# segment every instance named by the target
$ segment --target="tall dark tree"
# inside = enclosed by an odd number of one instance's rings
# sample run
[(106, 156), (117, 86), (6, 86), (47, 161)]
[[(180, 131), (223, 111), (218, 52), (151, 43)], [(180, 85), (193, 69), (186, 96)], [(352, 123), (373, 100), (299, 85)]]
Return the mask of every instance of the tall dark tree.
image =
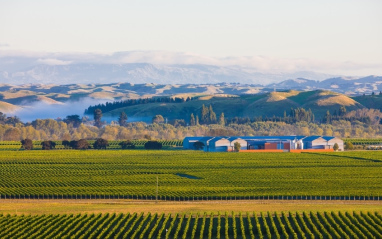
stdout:
[(6, 114), (5, 114), (1, 112), (0, 113), (0, 124), (5, 124), (6, 120)]
[(219, 118), (219, 124), (223, 126), (225, 125), (225, 122), (224, 113), (221, 113), (220, 117)]
[(202, 107), (201, 112), (201, 116), (200, 123), (204, 124), (208, 124), (209, 122), (209, 111), (207, 107), (203, 104)]
[(195, 126), (196, 125), (195, 118), (193, 113), (191, 113), (190, 120), (190, 124), (191, 126)]
[(101, 125), (103, 125), (101, 121), (102, 117), (102, 110), (98, 109), (95, 109), (94, 112), (94, 126), (98, 127), (99, 128), (103, 126)]
[(345, 106), (341, 106), (339, 110), (339, 116), (341, 117), (345, 116), (346, 112), (346, 110)]
[(64, 122), (68, 124), (72, 124), (74, 128), (75, 127), (76, 128), (80, 126), (81, 122), (80, 116), (78, 115), (68, 115), (64, 120)]
[(331, 118), (332, 118), (330, 113), (329, 110), (326, 112), (326, 114), (323, 120), (323, 123), (330, 124), (331, 122)]
[(123, 110), (120, 114), (119, 118), (118, 119), (119, 125), (124, 127), (125, 126), (127, 125), (127, 121), (128, 119), (127, 115)]
[(210, 105), (209, 108), (209, 123), (211, 124), (215, 124), (217, 121), (216, 113), (213, 111), (212, 105)]

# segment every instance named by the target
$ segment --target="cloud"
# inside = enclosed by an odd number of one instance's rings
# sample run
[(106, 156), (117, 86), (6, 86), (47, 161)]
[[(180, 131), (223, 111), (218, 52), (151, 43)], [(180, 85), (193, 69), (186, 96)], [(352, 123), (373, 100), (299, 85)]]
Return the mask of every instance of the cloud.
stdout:
[(10, 45), (6, 43), (0, 43), (0, 48), (5, 48), (10, 47)]
[(0, 58), (11, 57), (19, 57), (27, 58), (34, 61), (38, 64), (59, 65), (63, 65), (83, 63), (96, 64), (116, 64), (139, 63), (148, 63), (160, 65), (178, 65), (201, 64), (230, 67), (239, 67), (250, 72), (268, 73), (288, 73), (304, 71), (311, 71), (339, 75), (382, 75), (382, 62), (378, 63), (350, 62), (339, 62), (328, 60), (322, 60), (303, 58), (281, 58), (265, 56), (238, 56), (216, 57), (207, 56), (186, 52), (152, 51), (135, 51), (117, 52), (108, 54), (92, 53), (58, 53), (36, 52), (10, 51), (4, 50), (0, 52)]
[(38, 59), (37, 62), (40, 63), (48, 65), (66, 65), (71, 64), (71, 61), (67, 61), (51, 58), (47, 58), (43, 59)]

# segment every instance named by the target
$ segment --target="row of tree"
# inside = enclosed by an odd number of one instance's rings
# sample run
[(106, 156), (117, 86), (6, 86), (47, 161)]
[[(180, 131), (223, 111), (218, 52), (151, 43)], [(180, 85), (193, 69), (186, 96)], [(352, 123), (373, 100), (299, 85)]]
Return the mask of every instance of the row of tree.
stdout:
[(224, 113), (222, 112), (219, 117), (219, 119), (218, 120), (216, 114), (214, 111), (212, 105), (211, 105), (208, 107), (206, 107), (203, 103), (201, 110), (201, 115), (199, 120), (199, 114), (196, 114), (196, 116), (192, 113), (190, 117), (190, 125), (193, 126), (201, 124), (206, 125), (210, 124), (214, 124), (225, 125), (225, 120)]
[[(70, 141), (64, 140), (61, 142), (65, 149), (89, 149), (90, 147), (88, 140), (84, 139), (74, 140)], [(93, 149), (106, 149), (109, 145), (108, 140), (101, 138), (97, 138), (93, 144)], [(150, 140), (144, 144), (145, 149), (162, 149), (162, 143), (154, 140)], [(41, 142), (42, 150), (48, 150), (55, 149), (56, 145), (56, 142), (48, 140)], [(33, 141), (27, 138), (20, 141), (22, 145), (20, 149), (29, 150), (33, 150)], [(129, 140), (123, 141), (119, 143), (122, 149), (135, 149), (135, 145)]]
[(182, 103), (184, 102), (193, 100), (195, 98), (191, 97), (184, 98), (178, 97), (152, 97), (154, 98), (150, 98), (130, 99), (121, 101), (107, 102), (104, 104), (97, 104), (99, 105), (90, 106), (85, 110), (85, 114), (90, 115), (97, 109), (99, 109), (106, 113), (107, 112), (124, 107), (125, 107), (142, 104), (155, 103)]
[(74, 140), (103, 138), (109, 140), (131, 140), (148, 138), (157, 139), (182, 139), (187, 136), (219, 136), (224, 135), (228, 136), (253, 135), (324, 135), (340, 137), (352, 137), (365, 138), (382, 137), (382, 124), (373, 124), (369, 125), (361, 122), (351, 122), (343, 120), (333, 121), (329, 124), (300, 122), (292, 123), (265, 121), (257, 121), (244, 124), (238, 124), (232, 123), (224, 125), (213, 124), (209, 125), (201, 125), (189, 126), (179, 125), (175, 126), (170, 124), (147, 124), (143, 122), (139, 122), (129, 123), (124, 127), (114, 124), (109, 125), (99, 128), (82, 123), (76, 128), (71, 125), (64, 122), (51, 119), (45, 120), (38, 120), (32, 125), (17, 124), (16, 126), (8, 125), (0, 125), (0, 141), (4, 140), (9, 141), (19, 141), (26, 138), (39, 141), (52, 140), (65, 140), (69, 141)]

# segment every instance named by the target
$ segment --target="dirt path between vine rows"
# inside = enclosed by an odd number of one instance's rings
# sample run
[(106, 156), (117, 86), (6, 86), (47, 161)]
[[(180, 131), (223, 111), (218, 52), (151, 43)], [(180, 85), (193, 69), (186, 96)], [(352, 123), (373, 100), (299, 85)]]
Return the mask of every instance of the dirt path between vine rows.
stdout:
[(155, 201), (111, 199), (76, 199), (57, 199), (52, 200), (46, 199), (42, 200), (16, 199), (2, 199), (0, 202), (0, 213), (7, 214), (53, 214), (64, 213), (68, 214), (85, 213), (132, 213), (136, 212), (167, 213), (176, 213), (231, 212), (275, 212), (279, 213), (283, 211), (299, 212), (306, 211), (373, 211), (382, 212), (382, 201), (361, 201), (320, 200), (240, 200), (222, 201), (218, 200), (214, 201), (160, 201), (156, 203)]

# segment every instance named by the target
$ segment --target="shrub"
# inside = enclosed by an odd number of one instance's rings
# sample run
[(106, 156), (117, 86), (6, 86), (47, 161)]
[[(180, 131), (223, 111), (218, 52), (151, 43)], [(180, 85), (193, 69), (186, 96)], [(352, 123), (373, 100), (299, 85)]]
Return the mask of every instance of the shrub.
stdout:
[(42, 148), (43, 150), (47, 150), (54, 149), (56, 145), (56, 143), (52, 141), (43, 141), (42, 143), (41, 141)]
[(100, 138), (98, 138), (93, 144), (94, 149), (106, 149), (108, 145), (109, 145), (108, 140)]
[(135, 149), (135, 145), (130, 141), (129, 140), (121, 142), (118, 144), (120, 145), (122, 149)]
[(87, 149), (89, 148), (89, 144), (87, 140), (85, 139), (79, 139), (81, 140), (77, 141), (77, 149)]
[(241, 147), (240, 143), (236, 142), (234, 144), (234, 150), (235, 152), (239, 152)]
[(353, 144), (350, 142), (345, 142), (345, 146), (344, 149), (349, 150), (353, 150), (354, 148)]
[(22, 147), (21, 148), (25, 150), (32, 150), (33, 148), (33, 143), (31, 139), (23, 139), (25, 140), (21, 140)]
[(161, 143), (157, 141), (149, 141), (147, 142), (146, 142), (144, 146), (146, 150), (147, 149), (162, 149), (162, 143)]
[(71, 142), (67, 140), (63, 140), (62, 143), (62, 144), (66, 150), (67, 149), (71, 147), (70, 145), (72, 144), (70, 144)]
[(70, 147), (72, 147), (74, 149), (87, 149), (89, 148), (89, 144), (87, 140), (85, 139), (81, 139), (77, 141), (74, 140), (70, 142)]
[(333, 146), (334, 151), (337, 151), (339, 148), (339, 146), (336, 142)]

